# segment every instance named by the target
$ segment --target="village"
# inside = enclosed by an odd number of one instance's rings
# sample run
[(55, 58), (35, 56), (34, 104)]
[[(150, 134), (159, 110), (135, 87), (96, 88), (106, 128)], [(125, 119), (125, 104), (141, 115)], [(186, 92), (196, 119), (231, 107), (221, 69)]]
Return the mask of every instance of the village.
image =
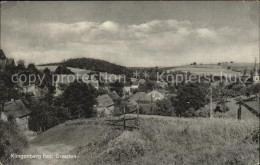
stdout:
[[(39, 72), (48, 72), (48, 74), (53, 73), (56, 79), (52, 78), (52, 82), (51, 82), (53, 89), (52, 93), (53, 99), (57, 98), (62, 95), (68, 86), (76, 80), (86, 79), (85, 83), (91, 85), (98, 92), (98, 96), (95, 98), (96, 102), (93, 106), (95, 113), (97, 117), (108, 117), (120, 112), (120, 108), (124, 103), (128, 106), (135, 106), (138, 104), (141, 110), (141, 114), (146, 114), (155, 115), (156, 113), (168, 116), (173, 116), (171, 115), (177, 112), (173, 112), (176, 107), (169, 108), (170, 113), (163, 114), (159, 112), (154, 112), (154, 109), (159, 109), (156, 105), (157, 101), (176, 99), (178, 92), (178, 87), (164, 81), (149, 80), (149, 77), (143, 78), (141, 76), (131, 77), (128, 82), (125, 78), (119, 75), (114, 75), (111, 80), (111, 74), (102, 72), (98, 74), (101, 78), (98, 80), (93, 76), (93, 72), (89, 70), (79, 69), (72, 69), (72, 71), (64, 66), (51, 66), (52, 71), (46, 66), (39, 66)], [(28, 110), (20, 97), (20, 98), (1, 99), (1, 120), (6, 121), (11, 117), (15, 118), (19, 126), (25, 130), (29, 130), (28, 123), (30, 116), (30, 110)], [(48, 86), (37, 85), (36, 81), (28, 83), (25, 79), (23, 82), (20, 78), (13, 88), (25, 96), (26, 95), (36, 100), (40, 100), (50, 93)], [(259, 71), (255, 61), (255, 65), (251, 71), (246, 69), (242, 70), (242, 79), (247, 81), (236, 83), (246, 88), (252, 84), (259, 84)], [(14, 59), (7, 58), (2, 49), (0, 52), (0, 59), (1, 72), (5, 72), (7, 69), (15, 66)], [(218, 80), (210, 83), (216, 88), (222, 85), (223, 87), (223, 83)], [(56, 74), (58, 69), (63, 70), (61, 74)], [(78, 75), (83, 75), (88, 74), (88, 78), (84, 78)], [(217, 105), (215, 104), (210, 108), (216, 110)], [(229, 85), (232, 83), (224, 83), (224, 87)], [(24, 73), (18, 70), (17, 75)], [(226, 97), (233, 97), (237, 95), (225, 96)], [(77, 73), (77, 79), (74, 78)], [(245, 94), (250, 95), (247, 91)], [(33, 69), (37, 70), (37, 66)], [(19, 69), (19, 62), (18, 67)]]

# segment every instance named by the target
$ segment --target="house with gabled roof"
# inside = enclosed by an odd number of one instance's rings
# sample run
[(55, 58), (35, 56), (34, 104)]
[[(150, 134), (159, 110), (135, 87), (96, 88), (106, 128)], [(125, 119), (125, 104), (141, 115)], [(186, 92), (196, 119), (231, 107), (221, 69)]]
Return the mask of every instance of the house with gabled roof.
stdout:
[(151, 97), (152, 97), (153, 100), (160, 100), (164, 99), (169, 95), (169, 91), (168, 91), (164, 89), (156, 89), (152, 91), (147, 94), (148, 95)]
[(138, 82), (139, 85), (141, 85), (145, 83), (147, 81), (144, 79), (140, 79)]
[(113, 91), (108, 93), (109, 97), (113, 100), (119, 99), (121, 97), (115, 92), (117, 91)]
[(1, 116), (1, 117), (3, 121), (4, 116), (6, 121), (10, 119), (11, 118), (15, 119), (16, 122), (18, 126), (21, 130), (28, 130), (28, 121), (30, 113), (30, 112), (26, 107), (22, 101), (23, 100), (17, 100), (11, 99), (13, 100), (4, 103), (3, 110)]
[(103, 116), (108, 116), (112, 115), (112, 114), (114, 110), (115, 109), (113, 100), (112, 100), (108, 94), (103, 94), (105, 95), (98, 96), (97, 99), (98, 104), (97, 107), (97, 115), (98, 117)]
[(130, 99), (130, 104), (131, 102), (134, 106), (135, 105), (139, 102), (140, 103), (150, 103), (151, 101), (151, 97), (144, 92), (138, 92), (134, 94)]

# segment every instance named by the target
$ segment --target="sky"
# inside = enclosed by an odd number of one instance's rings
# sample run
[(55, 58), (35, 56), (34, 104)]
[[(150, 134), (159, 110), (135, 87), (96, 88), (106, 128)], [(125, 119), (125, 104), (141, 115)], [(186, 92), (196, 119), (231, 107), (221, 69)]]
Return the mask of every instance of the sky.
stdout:
[(259, 56), (259, 3), (255, 2), (229, 1), (204, 2), (200, 1), (175, 1), (167, 2), (160, 1), (156, 2), (126, 1), (74, 2), (70, 1), (66, 2), (39, 2), (8, 2), (2, 3), (1, 12), (1, 47), (7, 56), (16, 60), (23, 59), (28, 63), (32, 62), (38, 64), (57, 62), (71, 58), (84, 57), (100, 59), (128, 67), (175, 66), (189, 64), (193, 62), (202, 63), (214, 63), (230, 61), (239, 62), (254, 62), (254, 58)]

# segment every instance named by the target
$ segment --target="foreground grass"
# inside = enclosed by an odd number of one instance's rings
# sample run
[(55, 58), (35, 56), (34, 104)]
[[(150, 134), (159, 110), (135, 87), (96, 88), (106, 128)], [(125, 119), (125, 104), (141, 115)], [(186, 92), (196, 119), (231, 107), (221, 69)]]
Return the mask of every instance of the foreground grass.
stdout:
[(253, 131), (258, 130), (258, 120), (244, 120), (240, 121), (229, 119), (205, 119), (201, 118), (191, 119), (150, 116), (142, 116), (140, 123), (140, 127), (139, 131), (124, 131), (115, 129), (109, 126), (102, 125), (103, 121), (97, 120), (96, 121), (82, 120), (86, 123), (82, 125), (68, 124), (62, 124), (47, 131), (35, 139), (34, 144), (45, 145), (56, 143), (63, 143), (75, 146), (73, 151), (68, 151), (73, 154), (77, 154), (79, 158), (75, 160), (69, 160), (64, 163), (77, 165), (100, 164), (162, 164), (178, 165), (183, 164), (206, 165), (210, 164), (219, 165), (250, 165), (259, 163), (259, 157), (258, 144), (254, 141), (250, 135)]

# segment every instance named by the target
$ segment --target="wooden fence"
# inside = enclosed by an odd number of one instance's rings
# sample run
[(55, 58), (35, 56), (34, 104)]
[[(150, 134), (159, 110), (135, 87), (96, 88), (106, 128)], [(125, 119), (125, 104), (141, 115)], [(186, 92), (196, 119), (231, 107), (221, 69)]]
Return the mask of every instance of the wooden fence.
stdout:
[[(139, 106), (137, 105), (132, 109), (128, 110), (130, 111), (125, 110), (129, 107), (126, 106), (121, 109), (124, 112), (121, 114), (114, 115), (114, 117), (119, 117), (116, 119), (105, 120), (109, 122), (109, 125), (111, 125), (115, 127), (123, 128), (125, 130), (139, 129)], [(135, 116), (136, 114), (136, 118)]]
[(244, 100), (240, 100), (236, 103), (239, 104), (238, 113), (238, 120), (242, 119), (241, 118), (241, 106), (243, 106), (253, 114), (259, 118), (260, 118), (260, 114), (259, 110), (257, 110), (251, 107), (244, 102), (246, 102), (251, 101), (255, 99), (257, 99), (257, 101), (259, 101), (257, 97), (256, 98), (254, 97), (255, 98), (251, 98)]

